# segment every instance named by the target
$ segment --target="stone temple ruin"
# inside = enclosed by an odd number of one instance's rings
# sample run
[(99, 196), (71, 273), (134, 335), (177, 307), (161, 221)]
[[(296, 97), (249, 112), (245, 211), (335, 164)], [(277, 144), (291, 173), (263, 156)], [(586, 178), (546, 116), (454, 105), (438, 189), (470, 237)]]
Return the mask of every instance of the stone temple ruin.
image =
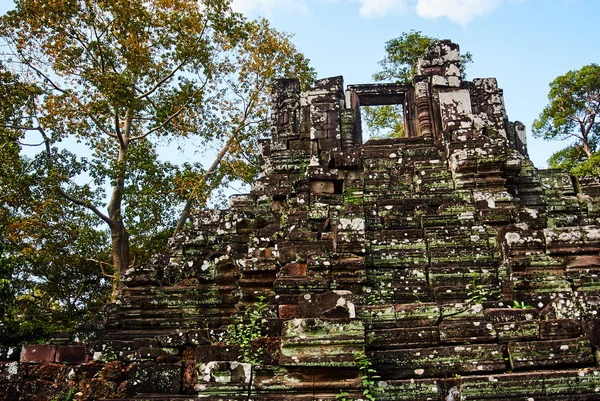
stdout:
[[(596, 177), (577, 179), (564, 171), (535, 169), (527, 155), (524, 125), (508, 121), (496, 79), (460, 80), (458, 45), (440, 40), (428, 50), (411, 85), (377, 84), (344, 86), (341, 77), (320, 80), (309, 91), (301, 91), (297, 79), (277, 80), (273, 90), (272, 137), (261, 142), (261, 172), (249, 195), (231, 197), (229, 210), (205, 210), (194, 217), (193, 226), (172, 242), (170, 253), (156, 258), (152, 264), (130, 270), (119, 302), (109, 306), (98, 320), (51, 344), (0, 349), (0, 400), (42, 400), (73, 390), (77, 399), (194, 400), (335, 400), (341, 389), (349, 400), (367, 399), (355, 353), (363, 351), (380, 377), (374, 381), (385, 391), (371, 393), (379, 400), (600, 400), (600, 180)], [(360, 106), (403, 104), (406, 138), (362, 141)], [(258, 305), (263, 319), (255, 321), (263, 335), (244, 349), (243, 338), (231, 339), (229, 324)], [(244, 351), (252, 356), (253, 363), (244, 362)]]

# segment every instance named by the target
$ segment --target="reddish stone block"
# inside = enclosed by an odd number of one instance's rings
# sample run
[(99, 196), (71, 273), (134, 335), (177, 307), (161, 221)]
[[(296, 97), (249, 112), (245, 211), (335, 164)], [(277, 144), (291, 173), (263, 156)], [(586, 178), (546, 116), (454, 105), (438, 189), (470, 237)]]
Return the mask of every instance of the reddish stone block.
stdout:
[(287, 264), (280, 269), (279, 276), (282, 277), (303, 277), (307, 275), (307, 263), (302, 263), (293, 262)]
[(70, 346), (59, 346), (56, 351), (55, 362), (60, 363), (75, 364), (79, 364), (87, 362), (87, 354), (85, 346), (77, 345), (72, 345)]
[(20, 362), (25, 363), (50, 363), (54, 362), (56, 351), (56, 346), (50, 345), (24, 345), (21, 351)]
[(289, 304), (285, 305), (279, 305), (278, 309), (279, 311), (279, 317), (282, 319), (291, 319), (295, 318), (299, 316), (299, 307), (298, 305), (290, 304), (292, 305)]

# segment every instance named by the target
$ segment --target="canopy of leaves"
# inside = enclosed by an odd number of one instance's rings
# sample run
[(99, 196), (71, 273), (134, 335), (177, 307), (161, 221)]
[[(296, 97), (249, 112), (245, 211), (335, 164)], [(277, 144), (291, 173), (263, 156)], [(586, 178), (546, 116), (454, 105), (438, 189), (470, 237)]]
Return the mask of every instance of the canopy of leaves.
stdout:
[(550, 83), (549, 103), (543, 110), (538, 119), (534, 121), (532, 129), (535, 136), (548, 140), (570, 140), (574, 141), (571, 145), (556, 153), (549, 160), (550, 167), (565, 168), (577, 175), (597, 174), (600, 168), (598, 164), (598, 143), (600, 139), (600, 127), (598, 114), (600, 110), (600, 66), (593, 64), (584, 66), (580, 69), (567, 72)]
[[(268, 128), (270, 82), (280, 76), (299, 76), (306, 85), (314, 78), (314, 71), (290, 41), (290, 36), (272, 29), (266, 21), (246, 21), (241, 15), (231, 11), (228, 0), (16, 0), (16, 8), (0, 18), (0, 39), (5, 50), (0, 62), (0, 182), (2, 190), (0, 292), (12, 301), (3, 304), (3, 327), (25, 327), (25, 321), (57, 322), (55, 329), (73, 321), (58, 314), (84, 316), (106, 295), (107, 279), (117, 283), (119, 272), (130, 265), (142, 263), (166, 243), (186, 199), (197, 198), (201, 207), (221, 185), (239, 179), (250, 183), (256, 173), (256, 140)], [(159, 150), (174, 142), (185, 148), (197, 147), (199, 162), (180, 165), (163, 160)], [(24, 306), (26, 300), (42, 305), (43, 318)], [(120, 255), (125, 263), (117, 264), (115, 254)], [(18, 318), (16, 310), (28, 311)], [(63, 287), (52, 283), (67, 282), (72, 281)]]
[[(36, 340), (52, 331), (70, 330), (78, 322), (94, 314), (107, 300), (110, 293), (110, 281), (105, 275), (111, 275), (112, 264), (108, 263), (109, 256), (106, 233), (95, 228), (99, 223), (99, 219), (50, 190), (45, 176), (37, 160), (22, 157), (14, 159), (10, 174), (1, 186), (5, 193), (0, 202), (0, 292), (3, 300), (0, 304), (0, 337), (5, 344)], [(3, 158), (0, 168), (4, 170), (9, 166)], [(6, 144), (3, 137), (2, 144)]]

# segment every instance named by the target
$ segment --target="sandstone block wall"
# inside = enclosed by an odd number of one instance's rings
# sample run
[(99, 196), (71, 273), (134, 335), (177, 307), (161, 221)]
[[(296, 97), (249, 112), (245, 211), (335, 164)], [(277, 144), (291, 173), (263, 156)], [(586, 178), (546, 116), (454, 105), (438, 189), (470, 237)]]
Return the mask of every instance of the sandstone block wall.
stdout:
[[(446, 40), (435, 44), (420, 63), (413, 85), (350, 85), (345, 91), (341, 77), (319, 80), (310, 91), (301, 92), (297, 80), (280, 80), (274, 85), (272, 137), (261, 142), (261, 173), (250, 194), (231, 197), (229, 210), (205, 210), (194, 217), (192, 226), (172, 242), (170, 252), (128, 272), (120, 302), (109, 306), (98, 320), (45, 348), (0, 349), (0, 386), (6, 391), (2, 399), (49, 399), (41, 395), (74, 391), (78, 399), (335, 400), (342, 389), (349, 399), (366, 399), (355, 353), (363, 352), (379, 375), (377, 400), (600, 400), (598, 352), (600, 345), (600, 180), (596, 177), (577, 180), (564, 171), (536, 170), (528, 158), (523, 124), (507, 120), (502, 93), (494, 78), (461, 82), (458, 66), (458, 46)], [(403, 104), (407, 138), (362, 141), (360, 105)], [(245, 345), (231, 341), (229, 324), (259, 307), (262, 337), (252, 341), (250, 362)]]

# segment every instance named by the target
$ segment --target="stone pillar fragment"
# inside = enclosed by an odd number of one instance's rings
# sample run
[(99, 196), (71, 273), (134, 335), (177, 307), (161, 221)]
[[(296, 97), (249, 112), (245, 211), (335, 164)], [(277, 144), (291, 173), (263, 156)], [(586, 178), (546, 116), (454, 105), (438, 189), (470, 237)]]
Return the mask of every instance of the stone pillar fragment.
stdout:
[(431, 135), (433, 126), (430, 109), (429, 98), (429, 85), (427, 81), (423, 81), (414, 83), (415, 91), (415, 97), (417, 120), (418, 134), (422, 136)]

